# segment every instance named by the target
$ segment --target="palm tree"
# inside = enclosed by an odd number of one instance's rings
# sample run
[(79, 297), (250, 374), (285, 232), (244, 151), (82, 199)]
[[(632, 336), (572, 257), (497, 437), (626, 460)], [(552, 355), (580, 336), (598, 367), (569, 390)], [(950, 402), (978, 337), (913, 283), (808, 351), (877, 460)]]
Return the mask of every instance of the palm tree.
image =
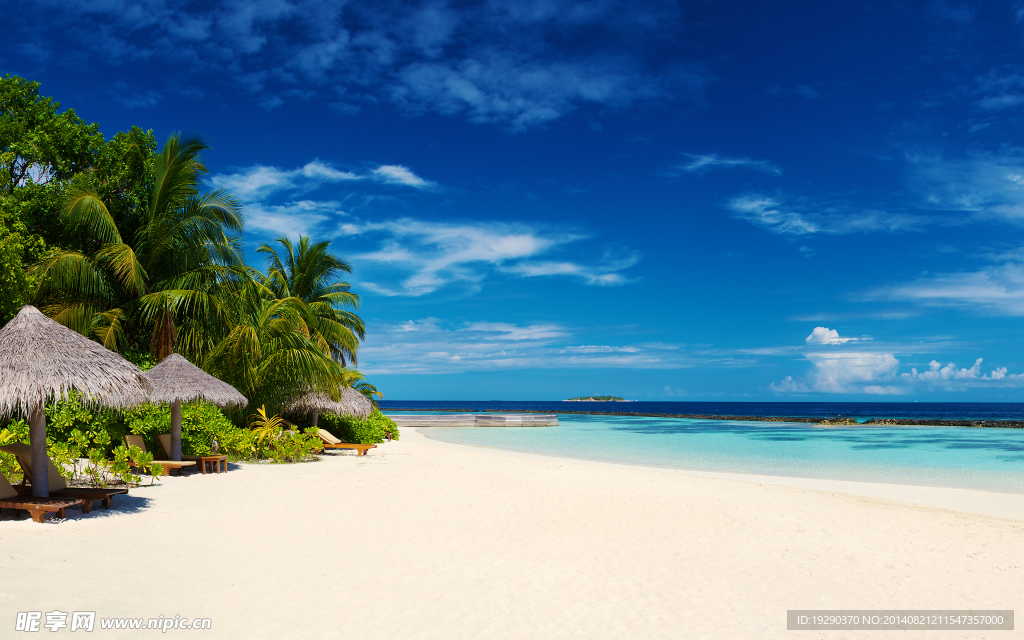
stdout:
[(377, 400), (384, 398), (383, 393), (378, 390), (375, 386), (365, 381), (365, 375), (353, 369), (346, 369), (344, 373), (343, 386), (350, 387), (365, 397), (369, 400), (374, 409), (378, 409), (379, 407)]
[(83, 335), (95, 338), (110, 350), (119, 351), (147, 346), (158, 360), (180, 348), (195, 361), (213, 348), (209, 326), (221, 323), (220, 291), (246, 277), (238, 237), (244, 223), (238, 201), (220, 189), (200, 195), (199, 182), (207, 171), (198, 154), (209, 148), (200, 137), (172, 134), (152, 164), (152, 179), (147, 206), (115, 216), (95, 192), (79, 189), (71, 190), (62, 220), (87, 234), (84, 251), (63, 251), (47, 258), (35, 267), (41, 281), (35, 296), (46, 314)]
[(343, 273), (351, 273), (351, 265), (328, 252), (330, 241), (312, 243), (308, 236), (300, 236), (298, 247), (294, 246), (290, 239), (283, 237), (275, 240), (281, 247), (280, 253), (267, 243), (256, 250), (268, 256), (268, 272), (263, 282), (278, 300), (292, 297), (302, 300), (310, 310), (311, 320), (308, 326), (310, 336), (325, 352), (345, 365), (346, 361), (356, 364), (359, 341), (365, 337), (365, 325), (355, 313), (341, 308), (346, 307), (358, 308), (359, 297), (350, 291), (350, 284), (340, 280)]
[(204, 369), (232, 385), (248, 398), (253, 406), (265, 405), (277, 410), (288, 400), (312, 389), (337, 396), (346, 370), (325, 352), (311, 337), (307, 329), (317, 319), (309, 305), (297, 297), (278, 299), (259, 281), (251, 278), (221, 300), (228, 332), (209, 353), (204, 364)]

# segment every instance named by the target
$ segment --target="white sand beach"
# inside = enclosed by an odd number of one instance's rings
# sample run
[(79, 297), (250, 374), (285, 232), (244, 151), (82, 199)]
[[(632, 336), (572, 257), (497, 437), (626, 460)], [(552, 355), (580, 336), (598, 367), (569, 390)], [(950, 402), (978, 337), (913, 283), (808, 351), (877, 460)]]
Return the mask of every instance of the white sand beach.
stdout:
[[(678, 472), (529, 456), (438, 443), (406, 428), (400, 442), (382, 444), (368, 456), (330, 455), (314, 464), (238, 466), (225, 475), (174, 477), (115, 499), (115, 508), (41, 525), (4, 514), (1, 525), (0, 637), (13, 637), (16, 611), (96, 611), (98, 617), (209, 617), (214, 627), (196, 635), (211, 638), (590, 638), (1009, 638), (1024, 631), (786, 632), (786, 609), (1024, 609), (1024, 495)], [(135, 637), (139, 632), (95, 629), (96, 637)], [(190, 635), (189, 631), (169, 630), (166, 636)]]

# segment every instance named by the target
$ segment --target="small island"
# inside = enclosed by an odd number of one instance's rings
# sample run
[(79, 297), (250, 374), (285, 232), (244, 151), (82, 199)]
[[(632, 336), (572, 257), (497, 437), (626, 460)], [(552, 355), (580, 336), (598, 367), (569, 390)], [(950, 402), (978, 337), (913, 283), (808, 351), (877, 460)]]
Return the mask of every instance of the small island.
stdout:
[(587, 401), (594, 402), (626, 402), (623, 397), (609, 396), (592, 396), (590, 397), (580, 397), (568, 399), (563, 401), (568, 401), (583, 402)]

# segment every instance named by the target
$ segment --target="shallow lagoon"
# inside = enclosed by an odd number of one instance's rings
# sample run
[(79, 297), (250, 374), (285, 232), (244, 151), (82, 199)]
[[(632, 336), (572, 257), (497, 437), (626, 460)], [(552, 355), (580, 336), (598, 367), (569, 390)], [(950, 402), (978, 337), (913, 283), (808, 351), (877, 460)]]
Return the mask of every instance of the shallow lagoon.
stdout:
[(858, 427), (824, 428), (803, 424), (697, 420), (639, 417), (560, 415), (560, 427), (506, 428), (423, 428), (428, 437), (448, 442), (505, 449), (522, 452), (630, 464), (687, 469), (979, 489), (1024, 493), (1024, 429), (952, 427)]

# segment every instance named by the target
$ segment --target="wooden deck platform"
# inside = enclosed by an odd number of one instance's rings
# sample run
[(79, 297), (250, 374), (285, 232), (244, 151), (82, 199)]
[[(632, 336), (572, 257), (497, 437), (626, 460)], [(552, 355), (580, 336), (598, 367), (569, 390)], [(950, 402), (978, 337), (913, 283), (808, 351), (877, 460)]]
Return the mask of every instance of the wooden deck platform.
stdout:
[(424, 415), (388, 414), (398, 427), (528, 427), (559, 426), (557, 415), (549, 414), (442, 414)]

